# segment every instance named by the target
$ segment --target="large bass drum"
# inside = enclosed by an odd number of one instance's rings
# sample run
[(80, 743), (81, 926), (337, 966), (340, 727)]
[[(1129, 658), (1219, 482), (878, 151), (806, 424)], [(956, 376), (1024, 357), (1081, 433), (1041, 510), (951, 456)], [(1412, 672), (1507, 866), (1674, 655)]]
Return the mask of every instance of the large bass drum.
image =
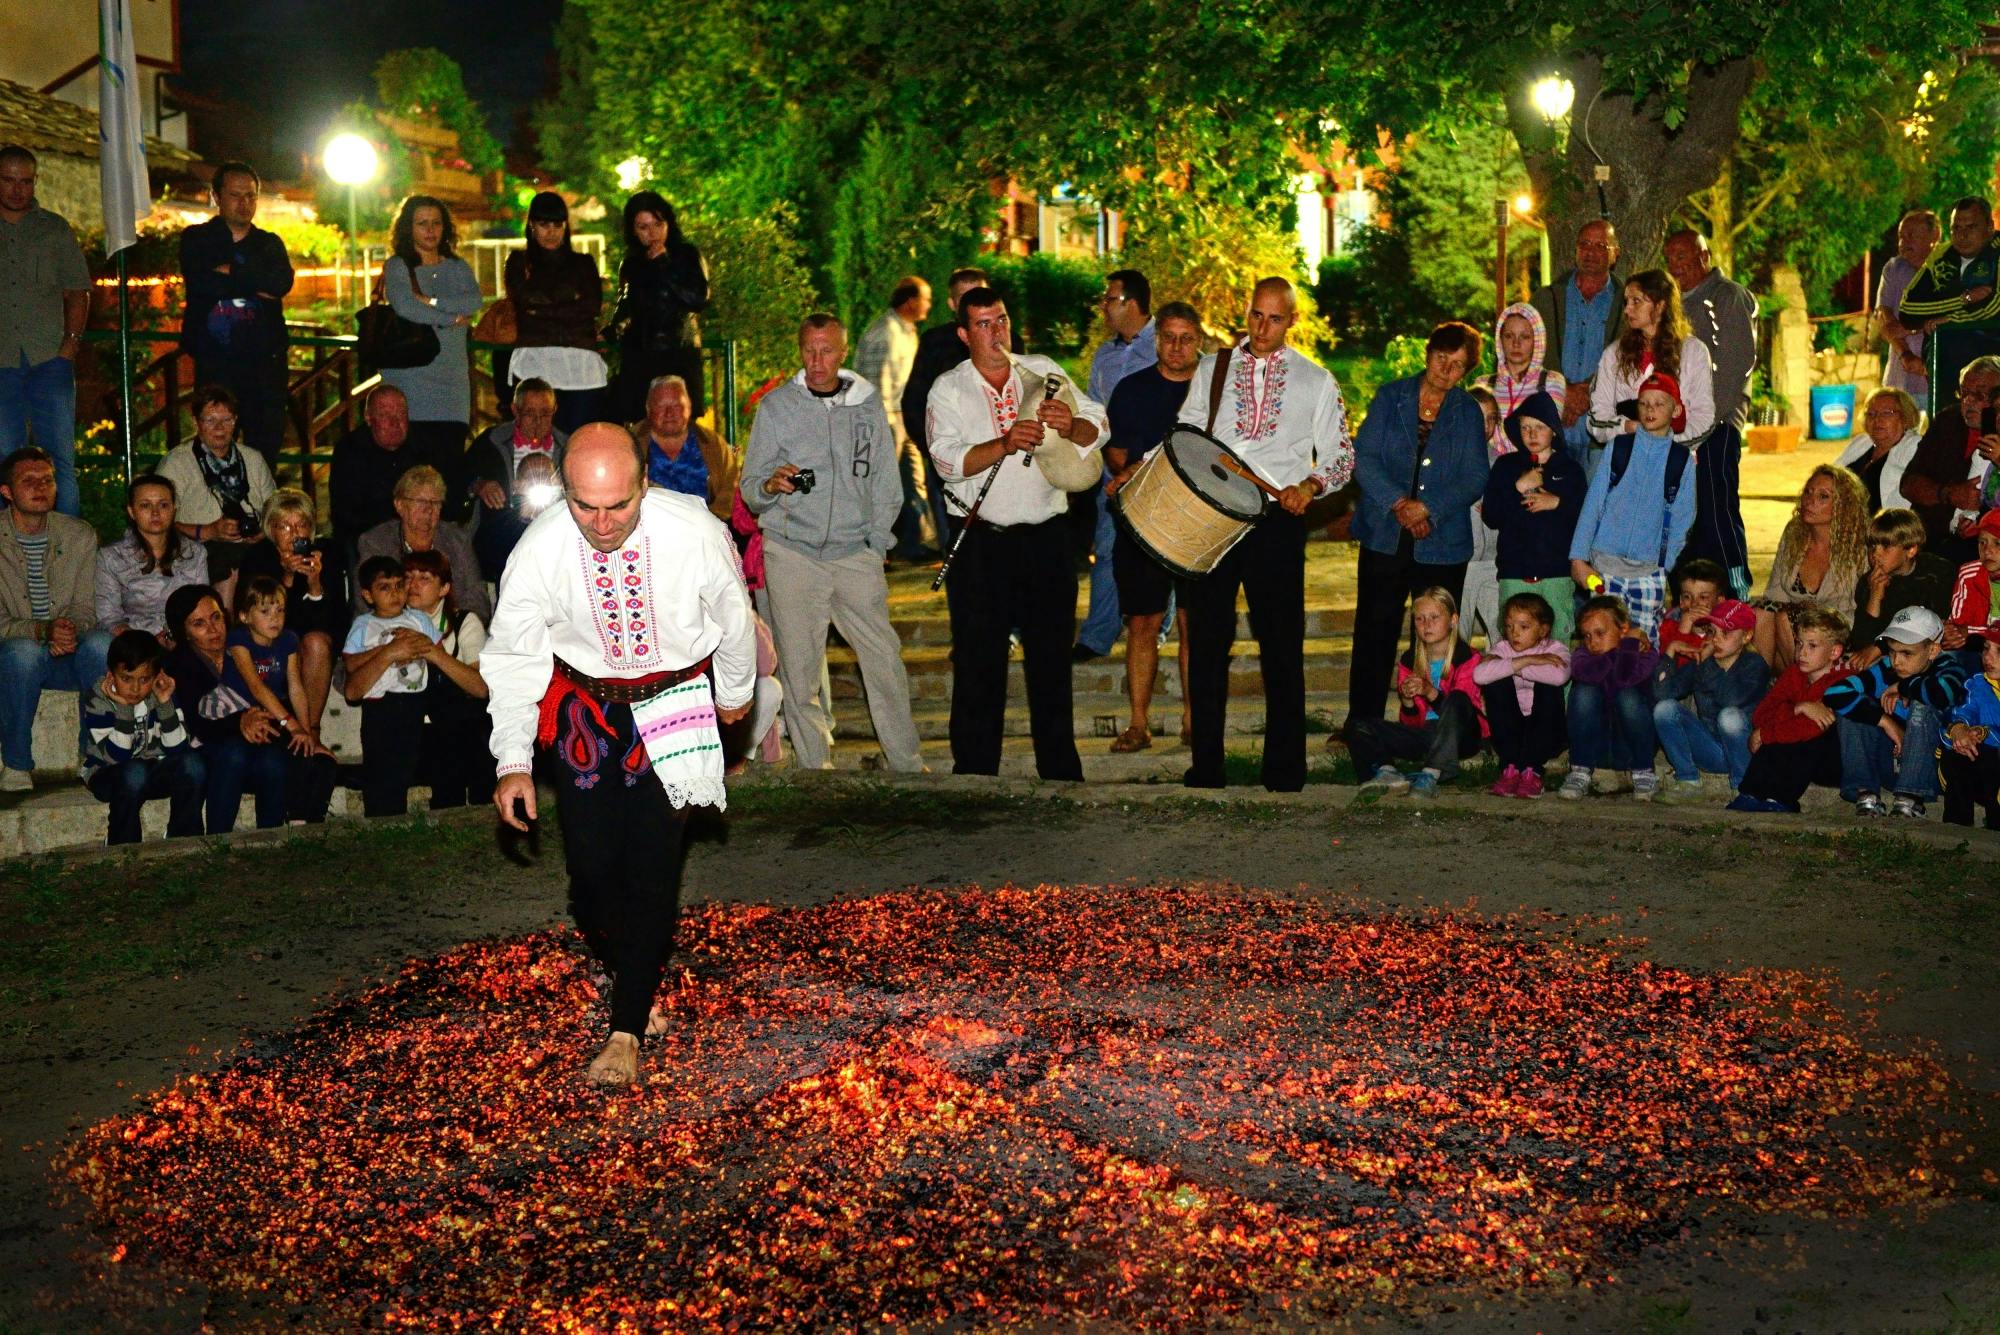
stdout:
[(1195, 427), (1179, 424), (1112, 498), (1113, 509), (1123, 518), (1136, 541), (1168, 570), (1186, 579), (1207, 574), (1265, 513), (1269, 501), (1255, 483), (1223, 466), (1223, 457), (1238, 458), (1227, 446)]

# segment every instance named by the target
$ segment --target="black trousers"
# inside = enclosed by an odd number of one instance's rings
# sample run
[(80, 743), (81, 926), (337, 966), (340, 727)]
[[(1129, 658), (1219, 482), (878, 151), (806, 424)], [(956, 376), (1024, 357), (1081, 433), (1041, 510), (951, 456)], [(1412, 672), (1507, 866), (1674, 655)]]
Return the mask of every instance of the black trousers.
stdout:
[(1500, 765), (1539, 771), (1567, 747), (1566, 704), (1562, 687), (1537, 683), (1533, 689), (1533, 713), (1522, 715), (1513, 677), (1482, 687), (1491, 742)]
[(611, 730), (601, 730), (585, 709), (563, 709), (556, 742), (565, 761), (552, 766), (557, 813), (562, 824), (571, 913), (590, 951), (611, 975), (610, 1030), (641, 1036), (667, 965), (678, 923), (686, 813), (673, 807), (653, 769), (635, 749), (639, 746), (630, 706), (606, 705), (603, 712)]
[(1403, 555), (1386, 555), (1362, 548), (1359, 555), (1357, 603), (1350, 674), (1349, 717), (1382, 718), (1391, 687), (1394, 663), (1407, 621), (1407, 606), (1412, 595), (1434, 585), (1446, 589), (1456, 601), (1463, 592), (1466, 563), (1428, 564)]
[(1241, 588), (1247, 600), (1251, 630), (1257, 640), (1266, 711), (1261, 778), (1267, 791), (1300, 791), (1306, 778), (1304, 717), (1303, 604), (1305, 526), (1302, 518), (1273, 509), (1205, 577), (1185, 583), (1189, 644), (1188, 693), (1193, 761), (1185, 780), (1189, 787), (1224, 787), (1224, 733), (1229, 690), (1230, 653), (1235, 637), (1237, 591)]
[(1446, 781), (1456, 776), (1459, 761), (1477, 754), (1483, 744), (1476, 711), (1469, 697), (1456, 691), (1443, 695), (1430, 719), (1421, 726), (1369, 717), (1350, 717), (1343, 730), (1360, 780), (1364, 782), (1394, 759), (1418, 760), (1423, 767), (1436, 769)]
[(145, 801), (165, 797), (170, 801), (167, 837), (200, 836), (203, 832), (204, 757), (190, 746), (184, 746), (153, 760), (130, 759), (94, 772), (86, 785), (93, 795), (109, 806), (107, 844), (116, 845), (140, 842), (142, 810)]
[(1745, 531), (1740, 511), (1740, 458), (1743, 437), (1734, 424), (1724, 423), (1717, 426), (1696, 454), (1694, 482), (1697, 488), (1697, 516), (1677, 562), (1698, 558), (1713, 560), (1729, 572), (1749, 564)]
[(1940, 773), (1943, 784), (1945, 823), (1972, 826), (1975, 806), (1984, 808), (1987, 830), (2000, 829), (2000, 750), (1984, 745), (1978, 748), (1977, 759), (1968, 759), (1946, 745), (1940, 749)]
[(1796, 810), (1805, 791), (1814, 784), (1837, 788), (1843, 784), (1843, 768), (1837, 728), (1829, 727), (1810, 740), (1792, 743), (1764, 742), (1753, 755), (1739, 790), (1740, 794), (1779, 801)]
[(1063, 518), (1057, 517), (1036, 524), (999, 527), (977, 522), (968, 532), (948, 578), (955, 597), (951, 601), (953, 686), (949, 729), (955, 774), (998, 774), (1008, 683), (1009, 633), (1017, 630), (1021, 641), (1037, 773), (1046, 780), (1081, 780), (1083, 775), (1074, 737), (1071, 648), (1074, 634), (1077, 574)]
[(362, 701), (361, 729), (364, 814), (371, 817), (407, 814), (408, 789), (415, 783), (421, 755), (425, 699), (421, 693), (392, 693)]
[(430, 809), (437, 810), (489, 802), (497, 782), (488, 748), (490, 720), (485, 701), (470, 696), (434, 668), (422, 697), (427, 721), (424, 725), (420, 774), (432, 790)]

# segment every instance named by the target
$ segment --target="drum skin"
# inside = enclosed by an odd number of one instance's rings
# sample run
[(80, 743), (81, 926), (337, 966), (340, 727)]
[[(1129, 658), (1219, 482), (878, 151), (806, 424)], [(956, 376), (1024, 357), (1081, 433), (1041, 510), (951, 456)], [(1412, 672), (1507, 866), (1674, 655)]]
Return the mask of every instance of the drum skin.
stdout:
[(1186, 579), (1207, 574), (1265, 513), (1268, 502), (1255, 485), (1226, 471), (1216, 462), (1218, 455), (1234, 454), (1220, 442), (1193, 427), (1180, 426), (1154, 451), (1112, 499), (1114, 510), (1123, 517), (1134, 539), (1167, 570)]

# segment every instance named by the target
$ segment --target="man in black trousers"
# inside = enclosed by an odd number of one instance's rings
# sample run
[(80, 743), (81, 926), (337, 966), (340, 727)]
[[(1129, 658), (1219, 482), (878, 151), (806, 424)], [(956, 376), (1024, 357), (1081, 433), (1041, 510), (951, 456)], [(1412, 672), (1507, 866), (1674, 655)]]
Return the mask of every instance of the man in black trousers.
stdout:
[(179, 346), (194, 358), (196, 384), (220, 384), (237, 396), (242, 440), (274, 465), (283, 442), (287, 391), (286, 332), (281, 301), (294, 285), (293, 268), (280, 237), (253, 224), (261, 185), (256, 171), (245, 163), (233, 161), (219, 165), (210, 183), (217, 216), (182, 232), (179, 249), (186, 301)]

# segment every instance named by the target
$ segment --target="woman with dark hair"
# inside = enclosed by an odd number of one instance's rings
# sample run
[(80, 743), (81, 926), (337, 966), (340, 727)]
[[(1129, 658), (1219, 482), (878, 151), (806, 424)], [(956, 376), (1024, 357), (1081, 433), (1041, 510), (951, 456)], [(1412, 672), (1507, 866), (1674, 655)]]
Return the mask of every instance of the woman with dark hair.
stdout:
[(535, 378), (557, 391), (555, 425), (565, 433), (604, 417), (607, 380), (605, 361), (597, 350), (597, 323), (603, 296), (602, 280), (593, 259), (572, 247), (568, 206), (559, 194), (548, 190), (533, 196), (525, 225), (526, 247), (508, 257), (503, 278), (506, 295), (515, 307), (517, 334), (507, 369), (512, 384)]
[(234, 574), (245, 546), (258, 538), (260, 511), (276, 487), (264, 455), (244, 447), (240, 440), (238, 401), (232, 392), (218, 384), (199, 387), (187, 400), (195, 427), (195, 439), (168, 452), (156, 470), (175, 490), (176, 526), (182, 534), (206, 545), (208, 577), (220, 584)]
[[(1656, 371), (1677, 380), (1685, 413), (1685, 427), (1674, 432), (1674, 439), (1694, 450), (1716, 424), (1711, 359), (1706, 345), (1693, 335), (1682, 308), (1679, 287), (1665, 270), (1651, 269), (1633, 275), (1624, 285), (1624, 331), (1616, 343), (1604, 349), (1594, 381), (1588, 429), (1598, 447), (1639, 429), (1632, 410), (1641, 384)], [(1596, 453), (1591, 468), (1593, 475), (1605, 456)]]
[(1484, 493), (1490, 469), (1485, 420), (1480, 406), (1459, 384), (1480, 361), (1484, 344), (1480, 332), (1465, 323), (1449, 322), (1435, 327), (1427, 342), (1424, 372), (1386, 383), (1377, 392), (1355, 441), (1355, 478), (1361, 488), (1352, 529), (1360, 544), (1358, 597), (1350, 678), (1350, 718), (1382, 719), (1408, 599), (1424, 589), (1441, 588), (1458, 600), (1472, 552), (1471, 507)]
[(123, 539), (97, 552), (94, 604), (98, 625), (114, 636), (130, 628), (153, 634), (171, 648), (172, 638), (166, 631), (165, 607), (170, 596), (179, 587), (208, 584), (207, 552), (200, 544), (186, 540), (176, 526), (176, 488), (169, 479), (150, 473), (136, 476), (127, 487), (128, 530)]
[(468, 327), (482, 309), (483, 297), (471, 267), (455, 255), (456, 230), (446, 206), (433, 196), (411, 195), (403, 201), (392, 229), (392, 254), (383, 269), (382, 280), (388, 305), (403, 319), (435, 328), (441, 349), (426, 366), (381, 371), (382, 382), (403, 391), (408, 403), (410, 433), (429, 444), (446, 443), (455, 452), (462, 452), (471, 419), (471, 376), (467, 357)]
[(272, 828), (288, 822), (318, 823), (324, 820), (335, 779), (335, 763), (330, 754), (299, 754), (287, 745), (287, 736), (271, 715), (223, 684), (230, 621), (215, 590), (203, 584), (180, 587), (167, 599), (164, 620), (176, 644), (165, 665), (173, 681), (176, 706), (202, 750), (205, 763), (206, 832), (213, 835), (233, 831), (245, 791), (255, 794), (257, 828)]
[(711, 297), (706, 266), (697, 248), (682, 236), (673, 207), (655, 191), (642, 191), (629, 199), (624, 209), (625, 258), (620, 267), (620, 298), (611, 324), (620, 340), (621, 364), (615, 396), (620, 421), (635, 422), (645, 417), (648, 389), (657, 377), (676, 374), (686, 382), (692, 403), (691, 416), (698, 418), (706, 410), (699, 316)]

